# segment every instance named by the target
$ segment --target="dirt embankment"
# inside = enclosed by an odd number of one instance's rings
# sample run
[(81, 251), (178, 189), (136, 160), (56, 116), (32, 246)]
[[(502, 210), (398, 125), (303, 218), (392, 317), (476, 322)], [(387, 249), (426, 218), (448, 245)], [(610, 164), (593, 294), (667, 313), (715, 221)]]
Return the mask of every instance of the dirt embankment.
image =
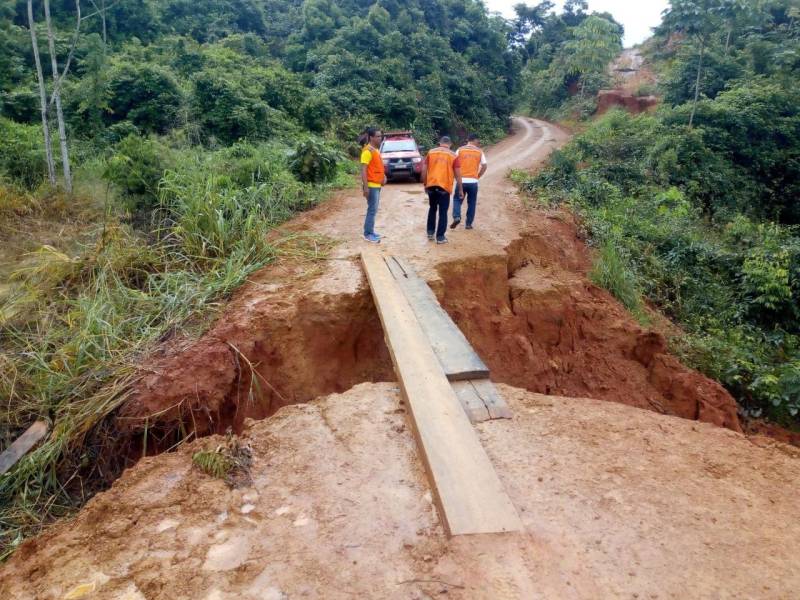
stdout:
[[(443, 304), (490, 367), (495, 380), (541, 393), (609, 400), (740, 430), (734, 401), (720, 385), (687, 368), (667, 352), (664, 337), (641, 327), (609, 294), (588, 282), (589, 254), (567, 214), (541, 212), (531, 220), (529, 229), (502, 254), (444, 262), (437, 266), (438, 277), (430, 282)], [(236, 307), (249, 301), (248, 291), (232, 305), (211, 333), (176, 356), (168, 356), (153, 367), (124, 413), (127, 423), (142, 423), (142, 416), (158, 414), (157, 421), (183, 420), (196, 426), (200, 434), (223, 431), (229, 426), (239, 429), (246, 418), (264, 418), (287, 404), (306, 402), (325, 394), (344, 391), (361, 382), (391, 381), (394, 377), (381, 327), (365, 281), (351, 294), (302, 294), (306, 281), (298, 289), (282, 286), (274, 293), (262, 292), (257, 305), (237, 314)], [(262, 274), (262, 281), (254, 285), (269, 288), (268, 274)]]
[(654, 95), (657, 80), (654, 72), (646, 60), (640, 48), (625, 49), (609, 67), (609, 73), (613, 79), (614, 89), (602, 90), (598, 93), (597, 115), (601, 115), (614, 107), (620, 107), (633, 114), (651, 111), (659, 105), (660, 99)]

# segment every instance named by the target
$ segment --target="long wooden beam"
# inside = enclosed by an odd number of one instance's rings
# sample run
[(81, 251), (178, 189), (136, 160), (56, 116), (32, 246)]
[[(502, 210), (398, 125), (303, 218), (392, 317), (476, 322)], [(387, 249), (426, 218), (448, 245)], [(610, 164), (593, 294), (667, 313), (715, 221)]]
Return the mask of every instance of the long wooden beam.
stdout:
[(387, 345), (409, 410), (411, 423), (445, 528), (449, 535), (508, 532), (522, 530), (521, 521), (445, 374), (413, 311), (379, 252), (363, 251), (361, 258), (384, 330)]
[(420, 278), (409, 264), (400, 257), (391, 256), (386, 259), (387, 265), (406, 296), (448, 379), (454, 381), (489, 378), (489, 369), (474, 350), (462, 332), (439, 303), (437, 298), (424, 279)]

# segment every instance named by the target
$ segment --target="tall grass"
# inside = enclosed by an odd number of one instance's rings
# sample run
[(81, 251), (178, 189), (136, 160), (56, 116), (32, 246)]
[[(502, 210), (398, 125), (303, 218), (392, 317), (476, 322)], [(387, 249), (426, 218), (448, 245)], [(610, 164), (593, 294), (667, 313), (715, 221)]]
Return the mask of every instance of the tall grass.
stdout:
[(292, 253), (307, 243), (310, 255), (318, 257), (325, 245), (301, 236), (276, 241), (269, 231), (298, 211), (319, 202), (327, 188), (300, 184), (278, 168), (278, 181), (255, 181), (243, 186), (198, 160), (165, 175), (161, 184), (157, 227), (141, 232), (114, 217), (96, 225), (95, 242), (73, 257), (47, 246), (37, 252), (12, 277), (12, 291), (0, 305), (0, 436), (10, 439), (37, 418), (49, 421), (52, 429), (46, 439), (0, 479), (0, 559), (11, 552), (25, 538), (53, 519), (70, 511), (114, 478), (125, 460), (124, 451), (114, 437), (113, 414), (128, 397), (143, 357), (173, 331), (191, 329), (196, 335), (207, 325), (222, 301), (254, 271), (275, 260), (287, 247)]
[(620, 250), (612, 240), (606, 240), (602, 244), (596, 257), (589, 275), (593, 283), (607, 290), (629, 310), (635, 316), (640, 319), (644, 316), (642, 305), (642, 294), (635, 275), (628, 266), (626, 261), (620, 255)]

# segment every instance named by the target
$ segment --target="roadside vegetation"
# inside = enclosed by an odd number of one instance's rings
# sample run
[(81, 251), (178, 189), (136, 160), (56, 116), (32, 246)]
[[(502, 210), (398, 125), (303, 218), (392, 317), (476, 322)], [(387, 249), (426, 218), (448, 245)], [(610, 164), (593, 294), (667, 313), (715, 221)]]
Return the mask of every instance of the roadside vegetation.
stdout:
[(738, 400), (745, 415), (768, 418), (793, 429), (800, 426), (800, 130), (800, 108), (797, 97), (800, 74), (800, 13), (793, 2), (782, 0), (742, 3), (674, 1), (661, 29), (649, 45), (665, 104), (654, 114), (634, 116), (616, 110), (593, 122), (562, 151), (554, 153), (547, 169), (535, 176), (517, 174), (521, 186), (543, 202), (568, 206), (580, 215), (598, 252), (594, 278), (636, 313), (647, 301), (677, 322), (685, 333), (672, 342), (687, 363), (722, 382)]
[(521, 59), (507, 44), (508, 24), (472, 0), (377, 2), (346, 0), (237, 0), (99, 2), (19, 1), (0, 6), (0, 447), (5, 447), (36, 419), (45, 419), (52, 429), (47, 439), (0, 479), (0, 559), (53, 518), (70, 513), (158, 440), (160, 449), (190, 439), (192, 430), (148, 433), (132, 447), (122, 445), (113, 421), (147, 355), (162, 345), (203, 332), (226, 299), (254, 271), (287, 253), (308, 260), (322, 259), (331, 242), (302, 236), (283, 237), (272, 230), (295, 214), (319, 203), (332, 189), (352, 184), (358, 135), (367, 125), (414, 130), (421, 143), (431, 145), (439, 132), (461, 137), (473, 130), (489, 141), (503, 136), (507, 128)]

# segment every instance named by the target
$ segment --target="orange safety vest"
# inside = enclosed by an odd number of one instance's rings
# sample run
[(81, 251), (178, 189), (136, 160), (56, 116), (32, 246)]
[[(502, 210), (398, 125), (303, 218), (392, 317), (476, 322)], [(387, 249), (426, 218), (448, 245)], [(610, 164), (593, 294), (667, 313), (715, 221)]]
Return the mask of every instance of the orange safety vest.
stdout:
[(427, 167), (427, 176), (425, 184), (426, 188), (434, 187), (438, 186), (444, 189), (449, 193), (452, 193), (455, 175), (454, 170), (458, 165), (457, 160), (457, 155), (452, 151), (443, 147), (437, 147), (430, 150), (425, 159)]
[(385, 170), (381, 155), (378, 150), (374, 149), (368, 145), (363, 148), (371, 153), (371, 159), (367, 166), (367, 178), (368, 184), (377, 184), (377, 186), (369, 186), (372, 187), (378, 187), (382, 186), (384, 180)]
[(472, 145), (466, 145), (459, 148), (458, 155), (460, 161), (462, 178), (473, 178), (477, 179), (480, 171), (482, 155), (482, 151), (478, 148)]

